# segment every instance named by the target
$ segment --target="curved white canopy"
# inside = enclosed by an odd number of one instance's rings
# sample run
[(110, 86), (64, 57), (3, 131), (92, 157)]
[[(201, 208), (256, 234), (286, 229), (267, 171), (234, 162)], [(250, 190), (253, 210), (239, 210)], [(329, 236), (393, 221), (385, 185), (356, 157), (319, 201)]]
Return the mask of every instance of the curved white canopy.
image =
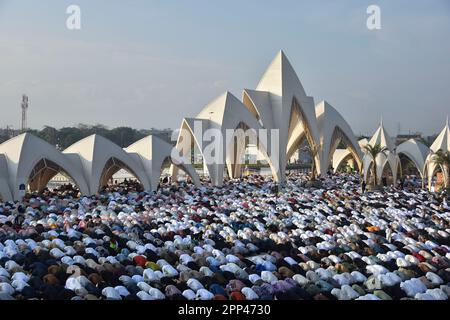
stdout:
[(450, 153), (450, 128), (448, 120), (448, 118), (445, 126), (439, 134), (433, 143), (430, 147), (430, 151), (437, 152), (438, 150), (449, 151)]
[[(352, 155), (348, 149), (336, 149), (335, 153), (333, 155), (333, 164), (334, 172), (336, 172), (338, 168), (342, 165), (342, 162)], [(360, 150), (360, 154), (363, 155), (363, 159), (365, 154), (364, 146), (368, 144), (369, 143), (368, 139), (364, 138), (358, 141), (358, 145)]]
[(150, 182), (146, 175), (141, 163), (131, 156), (121, 148), (109, 140), (99, 135), (95, 134), (78, 141), (63, 151), (64, 154), (79, 158), (81, 162), (81, 167), (85, 177), (88, 182), (90, 193), (94, 194), (98, 193), (101, 188), (105, 186), (109, 178), (120, 169), (125, 169), (135, 176), (142, 184), (145, 190), (150, 190)]
[[(241, 101), (229, 92), (224, 93), (203, 108), (196, 117), (183, 119), (176, 146), (180, 154), (174, 153), (171, 145), (156, 137), (149, 136), (133, 144), (125, 150), (101, 136), (93, 135), (77, 142), (61, 153), (48, 143), (29, 134), (23, 134), (0, 144), (0, 196), (5, 199), (19, 199), (21, 194), (19, 187), (28, 184), (34, 190), (41, 190), (57, 172), (64, 172), (77, 183), (83, 195), (95, 194), (120, 167), (133, 173), (146, 190), (155, 189), (160, 175), (161, 167), (166, 159), (173, 161), (172, 174), (176, 177), (177, 165), (189, 174), (196, 185), (201, 182), (194, 168), (186, 159), (195, 145), (200, 149), (213, 185), (220, 186), (223, 182), (225, 168), (231, 178), (238, 178), (242, 173), (242, 160), (249, 138), (257, 142), (258, 150), (266, 159), (270, 166), (275, 181), (281, 182), (285, 181), (285, 169), (287, 161), (303, 140), (307, 139), (308, 143), (319, 150), (314, 160), (318, 174), (325, 173), (331, 161), (335, 170), (350, 154), (362, 168), (365, 180), (373, 162), (378, 170), (379, 176), (375, 178), (380, 182), (383, 169), (389, 164), (396, 182), (399, 160), (398, 154), (404, 154), (412, 160), (424, 177), (431, 178), (436, 170), (431, 154), (423, 144), (412, 139), (395, 148), (395, 143), (387, 133), (382, 122), (370, 140), (364, 139), (357, 141), (350, 126), (334, 107), (324, 101), (315, 106), (313, 98), (306, 95), (304, 88), (286, 55), (281, 50), (265, 71), (255, 90), (245, 89)], [(448, 122), (431, 147), (431, 153), (440, 150), (450, 151), (450, 131)], [(374, 160), (361, 148), (367, 144), (374, 145), (379, 144), (388, 150)], [(342, 140), (348, 145), (347, 150), (335, 150)], [(218, 150), (216, 138), (220, 138)]]
[(346, 144), (349, 151), (353, 156), (356, 161), (359, 168), (362, 168), (362, 154), (357, 140), (351, 128), (342, 116), (337, 111), (337, 110), (326, 101), (322, 101), (316, 106), (316, 110), (319, 132), (320, 132), (321, 152), (322, 153), (321, 160), (321, 166), (325, 171), (333, 160), (333, 155), (341, 141), (342, 141)]
[(366, 182), (369, 178), (369, 171), (374, 162), (377, 170), (377, 175), (376, 179), (377, 183), (381, 183), (383, 171), (388, 164), (392, 172), (393, 180), (395, 186), (397, 182), (397, 176), (398, 166), (400, 162), (398, 156), (396, 152), (395, 144), (393, 140), (389, 135), (385, 129), (382, 120), (380, 125), (370, 140), (368, 144), (374, 146), (378, 144), (382, 147), (386, 148), (386, 152), (378, 154), (375, 160), (373, 160), (370, 154), (365, 153), (363, 159), (363, 176)]
[(370, 140), (369, 143), (372, 147), (378, 144), (382, 147), (384, 147), (389, 151), (394, 151), (395, 145), (395, 144), (393, 140), (389, 135), (384, 127), (383, 122), (382, 120), (379, 127), (374, 134)]
[[(202, 154), (206, 169), (207, 169), (212, 183), (216, 186), (220, 186), (223, 184), (225, 164), (228, 170), (229, 176), (233, 177), (238, 170), (234, 167), (236, 161), (242, 154), (243, 148), (239, 146), (237, 154), (232, 154), (234, 132), (239, 128), (250, 129), (250, 134), (255, 135), (254, 138), (259, 139), (261, 151), (266, 157), (272, 168), (275, 179), (277, 178), (277, 171), (267, 152), (269, 143), (265, 141), (262, 137), (258, 136), (259, 130), (264, 128), (243, 104), (235, 96), (228, 92), (225, 92), (202, 109), (202, 111), (194, 118), (184, 118), (181, 127), (177, 141), (177, 149), (180, 150), (182, 156), (186, 156), (195, 143)], [(212, 146), (217, 146), (214, 153), (212, 151)], [(229, 137), (230, 141), (223, 141)], [(175, 167), (173, 173), (177, 173)]]
[(347, 149), (336, 149), (333, 155), (332, 164), (334, 173), (335, 172), (337, 172), (340, 166), (344, 164), (344, 161), (348, 159), (352, 156), (349, 150)]
[[(430, 147), (430, 152), (427, 157), (425, 161), (424, 175), (428, 180), (428, 188), (431, 189), (432, 183), (432, 179), (435, 173), (439, 168), (435, 162), (434, 164), (433, 158), (433, 154), (440, 150), (450, 152), (450, 130), (449, 121), (447, 117), (446, 123), (444, 127)], [(450, 179), (448, 172), (444, 179)]]
[[(307, 138), (310, 145), (319, 146), (319, 131), (317, 125), (315, 110), (314, 99), (306, 95), (305, 91), (298, 77), (289, 61), (283, 52), (280, 51), (265, 72), (256, 89), (257, 90), (244, 90), (243, 97), (243, 102), (246, 106), (257, 118), (267, 130), (274, 129), (279, 130), (279, 171), (278, 175), (281, 181), (285, 181), (285, 167), (288, 157), (288, 143), (294, 133), (302, 132), (296, 127), (302, 123)], [(315, 160), (317, 165), (317, 169), (320, 174), (320, 160), (318, 155)]]
[(420, 173), (423, 178), (423, 171), (425, 166), (425, 162), (426, 158), (429, 153), (429, 148), (422, 143), (413, 139), (408, 140), (402, 143), (398, 146), (396, 151), (397, 155), (403, 154), (409, 158), (414, 164)]
[(22, 195), (19, 189), (22, 186), (30, 185), (35, 191), (41, 191), (47, 184), (50, 179), (59, 172), (63, 172), (73, 179), (78, 186), (82, 194), (89, 194), (89, 189), (82, 173), (76, 165), (70, 158), (66, 157), (54, 147), (45, 141), (28, 133), (24, 133), (9, 140), (0, 145), (0, 153), (5, 155), (8, 173), (10, 190), (14, 199), (20, 199)]
[[(379, 154), (376, 158), (375, 163), (377, 170), (377, 175), (376, 179), (378, 184), (382, 182), (383, 173), (387, 165), (391, 169), (394, 185), (396, 185), (398, 170), (399, 160), (398, 156), (393, 153), (387, 151), (383, 154)], [(365, 155), (363, 159), (363, 175), (366, 182), (369, 178), (369, 171), (374, 163), (370, 155)]]
[(200, 179), (195, 169), (186, 159), (175, 152), (172, 152), (174, 148), (170, 144), (155, 136), (150, 135), (134, 143), (125, 149), (129, 154), (137, 154), (142, 163), (151, 185), (152, 190), (156, 190), (158, 186), (159, 181), (163, 164), (166, 160), (170, 160), (172, 164), (179, 167), (189, 175), (193, 182), (198, 188), (200, 185)]
[(1, 154), (0, 155), (0, 198), (4, 201), (12, 201), (13, 199), (9, 185), (9, 176), (7, 166), (7, 161), (5, 155)]

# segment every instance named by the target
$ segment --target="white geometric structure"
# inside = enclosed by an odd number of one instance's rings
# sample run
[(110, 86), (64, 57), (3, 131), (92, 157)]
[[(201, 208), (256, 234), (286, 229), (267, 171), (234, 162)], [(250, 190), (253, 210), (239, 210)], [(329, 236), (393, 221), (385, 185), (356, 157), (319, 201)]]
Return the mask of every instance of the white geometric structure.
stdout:
[[(237, 158), (242, 156), (245, 143), (241, 137), (235, 141), (236, 131), (241, 132), (245, 131), (250, 135), (253, 140), (258, 139), (257, 135), (257, 131), (263, 128), (242, 103), (242, 102), (229, 92), (225, 92), (206, 106), (203, 109), (195, 118), (187, 118), (183, 119), (176, 146), (182, 156), (187, 158), (195, 144), (202, 155), (204, 163), (213, 185), (220, 186), (223, 184), (225, 164), (226, 165), (229, 177), (232, 178), (239, 175), (240, 170), (236, 163)], [(276, 168), (267, 155), (267, 143), (262, 139), (260, 139), (260, 150), (266, 157), (271, 167)], [(173, 175), (176, 175), (177, 169), (173, 167)]]
[(425, 160), (429, 153), (429, 148), (422, 143), (414, 139), (410, 139), (397, 146), (396, 154), (400, 157), (402, 154), (411, 160), (419, 172), (422, 179), (423, 179), (424, 175)]
[(62, 152), (66, 156), (80, 163), (80, 167), (88, 184), (89, 190), (89, 194), (96, 194), (105, 186), (115, 173), (121, 169), (125, 169), (137, 178), (140, 182), (145, 190), (150, 190), (150, 183), (141, 162), (135, 157), (130, 155), (121, 148), (109, 140), (101, 136), (94, 134), (83, 139), (75, 143)]
[(171, 145), (157, 137), (149, 136), (131, 145), (126, 151), (107, 139), (97, 135), (92, 135), (77, 142), (62, 152), (43, 140), (26, 132), (0, 144), (0, 197), (3, 201), (20, 200), (27, 191), (42, 192), (50, 180), (59, 173), (72, 180), (79, 188), (81, 195), (90, 195), (98, 193), (107, 183), (118, 170), (124, 169), (131, 173), (139, 180), (146, 191), (156, 190), (164, 161), (169, 160), (188, 174), (195, 186), (200, 186), (200, 180), (194, 168), (186, 160), (175, 153), (171, 153), (172, 149)]
[[(163, 162), (168, 159), (177, 164), (190, 175), (195, 184), (199, 184), (199, 179), (193, 167), (188, 162), (186, 158), (195, 145), (201, 151), (204, 161), (204, 167), (208, 173), (213, 185), (220, 186), (223, 182), (225, 168), (230, 178), (237, 178), (242, 176), (245, 150), (248, 145), (257, 145), (258, 151), (268, 163), (275, 181), (282, 183), (285, 179), (285, 169), (287, 160), (303, 140), (307, 139), (310, 146), (317, 147), (318, 151), (314, 159), (317, 173), (326, 172), (337, 144), (344, 139), (350, 151), (359, 162), (361, 155), (356, 147), (356, 140), (349, 126), (334, 108), (324, 102), (315, 107), (313, 98), (307, 95), (298, 77), (284, 53), (280, 51), (265, 72), (255, 90), (244, 90), (242, 102), (231, 94), (227, 92), (210, 103), (194, 118), (184, 118), (176, 146), (180, 153), (180, 159), (173, 159), (172, 150), (169, 152), (170, 145), (156, 138), (148, 137), (124, 150), (105, 138), (95, 135), (77, 142), (65, 150), (62, 154), (55, 150), (53, 157), (68, 165), (74, 173), (70, 176), (80, 185), (82, 194), (93, 194), (98, 192), (118, 169), (123, 168), (134, 174), (147, 190), (155, 189)], [(46, 176), (30, 182), (34, 188), (41, 189), (51, 175), (46, 169)], [(175, 178), (178, 167), (172, 166), (172, 173)], [(61, 170), (62, 165), (54, 165), (54, 171)], [(220, 139), (218, 148), (214, 147), (216, 138)], [(16, 192), (11, 192), (13, 199), (17, 196)], [(13, 179), (9, 171), (7, 180)]]
[(356, 161), (358, 168), (362, 170), (362, 154), (361, 149), (351, 128), (342, 116), (326, 101), (321, 101), (316, 107), (316, 111), (318, 126), (320, 134), (321, 156), (321, 168), (325, 173), (332, 162), (334, 153), (341, 142), (345, 143), (349, 152)]
[[(207, 105), (195, 118), (183, 118), (175, 149), (168, 143), (154, 136), (148, 136), (134, 143), (124, 150), (112, 142), (98, 135), (93, 135), (76, 142), (62, 153), (46, 142), (29, 134), (23, 134), (0, 144), (0, 199), (5, 200), (19, 200), (25, 191), (23, 187), (29, 186), (30, 190), (41, 192), (56, 173), (63, 173), (72, 179), (78, 186), (82, 195), (90, 195), (98, 193), (118, 169), (126, 169), (140, 181), (146, 191), (155, 190), (158, 186), (161, 169), (166, 161), (171, 161), (172, 178), (176, 180), (178, 169), (185, 170), (197, 187), (201, 183), (194, 166), (190, 162), (190, 153), (196, 146), (203, 157), (205, 170), (209, 175), (213, 186), (222, 186), (226, 170), (230, 179), (242, 176), (246, 147), (256, 145), (258, 151), (269, 164), (274, 181), (282, 183), (286, 180), (285, 171), (287, 161), (306, 139), (311, 148), (318, 150), (313, 160), (318, 174), (325, 174), (331, 163), (335, 170), (352, 157), (360, 169), (362, 165), (363, 177), (367, 181), (371, 167), (375, 164), (378, 174), (376, 181), (380, 183), (385, 169), (389, 166), (396, 184), (400, 160), (399, 155), (404, 155), (412, 161), (431, 188), (431, 179), (438, 169), (432, 160), (432, 154), (439, 150), (450, 151), (450, 131), (448, 122), (431, 147), (429, 153), (427, 147), (415, 140), (408, 140), (397, 147), (386, 131), (382, 122), (370, 141), (364, 139), (357, 141), (351, 128), (335, 108), (324, 100), (315, 106), (313, 97), (307, 96), (298, 77), (284, 53), (280, 51), (264, 73), (255, 90), (244, 89), (241, 101), (227, 91)], [(385, 147), (386, 151), (373, 160), (363, 148), (367, 144)], [(346, 144), (347, 149), (336, 149), (341, 142)]]
[[(336, 173), (341, 166), (346, 163), (351, 159), (352, 159), (356, 162), (355, 156), (350, 152), (347, 147), (347, 149), (336, 149), (333, 155), (332, 162), (333, 167), (333, 171)], [(368, 144), (370, 142), (365, 138), (358, 140), (358, 147), (360, 151), (360, 154), (364, 157), (366, 150), (365, 152), (364, 146)], [(361, 161), (361, 167), (362, 165), (362, 159)], [(358, 168), (361, 170), (362, 168), (363, 167)]]
[(358, 141), (359, 147), (360, 147), (363, 154), (367, 153), (365, 152), (367, 151), (363, 148), (369, 143), (369, 140), (367, 138), (363, 138)]
[[(278, 182), (284, 182), (287, 161), (298, 148), (305, 138), (311, 147), (315, 147), (319, 150), (314, 158), (318, 174), (325, 173), (332, 160), (333, 154), (340, 142), (345, 142), (360, 168), (362, 163), (362, 155), (355, 137), (349, 125), (333, 107), (324, 101), (315, 106), (313, 97), (307, 96), (298, 77), (284, 53), (280, 51), (266, 70), (255, 90), (244, 89), (242, 103), (228, 92), (206, 106), (195, 118), (185, 118), (182, 123), (180, 133), (177, 142), (177, 147), (185, 157), (196, 144), (205, 162), (206, 161), (210, 139), (203, 136), (210, 129), (220, 130), (225, 137), (225, 130), (248, 129), (254, 129), (256, 134), (255, 139), (264, 143), (258, 143), (259, 151), (268, 162), (272, 172), (273, 179)], [(244, 154), (246, 145), (237, 133), (238, 142), (232, 143), (219, 144), (220, 154), (215, 156), (216, 162), (212, 163), (206, 163), (204, 167), (209, 174), (212, 184), (218, 186), (222, 185), (224, 168), (226, 164), (229, 178), (238, 178), (242, 171), (242, 158)], [(182, 135), (189, 135), (188, 139), (183, 139)], [(265, 128), (266, 132), (260, 131)]]
[(382, 120), (379, 127), (370, 140), (368, 144), (372, 146), (379, 144), (382, 148), (386, 148), (385, 152), (378, 154), (374, 162), (370, 154), (365, 153), (363, 160), (363, 176), (365, 181), (368, 182), (369, 176), (369, 172), (372, 166), (375, 165), (377, 170), (377, 175), (376, 180), (378, 185), (381, 183), (384, 170), (389, 166), (392, 173), (394, 187), (397, 182), (397, 175), (398, 167), (400, 162), (399, 158), (396, 153), (396, 149), (395, 144), (393, 140), (387, 133), (383, 125)]
[[(82, 193), (87, 194), (89, 191), (85, 178), (76, 163), (71, 159), (63, 155), (55, 148), (47, 142), (28, 133), (24, 133), (7, 141), (0, 145), (0, 154), (4, 155), (4, 162), (7, 169), (10, 193), (13, 199), (21, 199), (23, 186), (29, 185), (31, 190), (41, 192), (46, 186), (49, 180), (58, 173), (62, 172), (73, 180), (77, 185)], [(2, 196), (8, 198), (9, 196), (7, 192), (3, 191)]]
[(13, 197), (10, 190), (9, 183), (9, 176), (6, 157), (2, 154), (0, 154), (0, 197), (1, 201), (5, 202), (6, 201), (12, 201)]
[[(298, 77), (284, 53), (280, 51), (265, 72), (255, 91), (247, 89), (243, 91), (243, 103), (254, 116), (261, 123), (264, 128), (269, 130), (274, 129), (279, 130), (279, 146), (278, 171), (274, 178), (276, 181), (283, 182), (285, 179), (285, 169), (288, 158), (288, 143), (295, 145), (302, 134), (304, 132), (310, 146), (319, 146), (319, 132), (316, 118), (314, 100), (312, 97), (306, 95), (305, 91)], [(318, 154), (315, 159), (317, 171), (321, 173), (320, 158)]]
[[(437, 165), (433, 160), (433, 154), (440, 150), (444, 152), (450, 152), (450, 131), (449, 120), (447, 116), (447, 118), (445, 126), (430, 147), (430, 152), (425, 161), (424, 171), (424, 177), (428, 179), (428, 187), (431, 191), (433, 177), (439, 169), (444, 172), (443, 168), (440, 168)], [(444, 175), (444, 179), (449, 179), (448, 173)]]
[(150, 135), (134, 143), (124, 150), (131, 156), (137, 154), (143, 166), (151, 185), (151, 190), (157, 190), (163, 165), (166, 161), (170, 161), (174, 165), (182, 169), (191, 179), (193, 184), (198, 187), (200, 186), (200, 179), (194, 167), (184, 158), (175, 153), (172, 153), (173, 146), (159, 138), (155, 136)]

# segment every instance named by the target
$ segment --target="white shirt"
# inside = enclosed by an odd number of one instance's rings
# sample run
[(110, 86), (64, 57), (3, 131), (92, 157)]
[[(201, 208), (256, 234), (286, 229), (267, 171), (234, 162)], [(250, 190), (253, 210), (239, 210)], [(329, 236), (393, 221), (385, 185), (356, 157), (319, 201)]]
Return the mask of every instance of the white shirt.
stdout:
[(107, 287), (102, 290), (102, 295), (106, 296), (108, 299), (117, 300), (122, 300), (122, 298), (118, 291), (117, 291), (112, 287)]
[(194, 300), (196, 298), (196, 294), (190, 289), (186, 289), (188, 290), (184, 290), (182, 294), (186, 299), (190, 300)]
[(197, 291), (196, 298), (199, 300), (212, 300), (214, 297), (214, 295), (210, 292), (207, 290), (202, 288)]
[(204, 288), (202, 284), (196, 279), (189, 279), (186, 284), (190, 288), (194, 291), (198, 291), (200, 289)]

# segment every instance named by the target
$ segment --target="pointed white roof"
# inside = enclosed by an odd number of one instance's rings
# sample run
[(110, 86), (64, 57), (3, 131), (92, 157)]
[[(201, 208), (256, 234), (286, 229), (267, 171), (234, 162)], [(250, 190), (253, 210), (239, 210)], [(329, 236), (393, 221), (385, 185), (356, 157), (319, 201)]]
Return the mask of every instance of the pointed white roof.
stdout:
[(4, 201), (9, 201), (13, 200), (13, 199), (9, 185), (9, 175), (7, 167), (7, 161), (5, 155), (1, 154), (0, 155), (0, 198)]
[(158, 137), (153, 135), (149, 135), (135, 142), (125, 149), (128, 153), (134, 152), (139, 153), (143, 158), (151, 160), (154, 154), (160, 153), (169, 156), (172, 148), (170, 144)]
[(341, 134), (347, 141), (349, 145), (346, 147), (350, 147), (354, 152), (358, 162), (361, 163), (362, 159), (362, 154), (356, 138), (350, 126), (338, 111), (326, 101), (324, 100), (317, 104), (316, 109), (317, 121), (320, 134), (320, 138), (322, 146), (322, 167), (327, 168), (330, 162), (332, 162), (334, 150), (333, 151), (335, 141), (332, 141), (335, 130), (340, 130)]
[(1, 144), (0, 145), (0, 153), (5, 154), (8, 161), (8, 168), (16, 167), (18, 168), (27, 167), (28, 170), (30, 166), (35, 165), (34, 160), (39, 160), (45, 158), (56, 163), (63, 168), (67, 165), (67, 170), (71, 169), (71, 163), (67, 163), (67, 159), (53, 146), (44, 140), (29, 133), (23, 133), (8, 140)]
[(308, 124), (313, 139), (318, 143), (319, 136), (316, 121), (315, 107), (313, 98), (306, 95), (305, 91), (294, 69), (283, 51), (280, 51), (266, 70), (258, 84), (256, 90), (244, 90), (244, 96), (243, 101), (251, 112), (258, 115), (262, 122), (264, 127), (268, 129), (276, 128), (280, 130), (280, 137), (285, 140), (289, 139), (288, 132), (294, 128), (290, 128), (290, 122), (293, 110), (293, 100), (295, 99), (301, 108), (302, 114)]
[[(291, 137), (296, 132), (303, 134), (299, 120), (304, 121), (304, 128), (308, 134), (307, 136), (311, 143), (318, 145), (320, 140), (316, 117), (314, 99), (306, 94), (304, 89), (294, 69), (284, 53), (280, 51), (267, 68), (257, 86), (256, 90), (244, 90), (243, 97), (243, 102), (250, 111), (262, 124), (267, 130), (274, 129), (279, 131), (279, 158), (276, 162), (280, 164), (278, 176), (284, 181), (285, 177), (284, 166), (287, 161), (288, 149), (289, 141), (294, 142), (299, 140), (298, 137)], [(317, 169), (320, 171), (320, 164)]]
[(232, 95), (227, 91), (216, 98), (205, 106), (195, 118), (200, 119), (209, 120), (212, 122), (220, 125), (223, 121), (224, 115), (226, 110), (225, 106), (227, 105), (227, 100), (230, 99)]
[(243, 103), (255, 117), (257, 119), (261, 121), (266, 129), (273, 129), (274, 127), (272, 110), (272, 106), (270, 97), (270, 93), (266, 91), (259, 91), (247, 89), (244, 89), (243, 94)]
[[(227, 91), (205, 106), (195, 118), (184, 118), (182, 124), (182, 128), (188, 127), (193, 135), (198, 148), (203, 153), (206, 147), (210, 147), (211, 141), (203, 141), (205, 130), (210, 129), (217, 129), (221, 131), (223, 140), (229, 138), (227, 130), (236, 130), (241, 123), (245, 124), (247, 127), (256, 131), (263, 128), (254, 115), (242, 102), (231, 93)], [(223, 169), (222, 168), (226, 161), (231, 141), (223, 141), (221, 145), (223, 149), (220, 155), (224, 159), (211, 159), (205, 162), (210, 176), (214, 176), (214, 184), (219, 185), (222, 183), (223, 175)], [(182, 149), (191, 148), (185, 143), (189, 140), (183, 137), (184, 133), (180, 130), (177, 143), (177, 149)], [(196, 128), (197, 122), (201, 122), (201, 128)], [(220, 160), (218, 164), (216, 160)]]
[(5, 154), (9, 176), (10, 186), (14, 198), (19, 200), (18, 186), (21, 184), (27, 184), (31, 173), (38, 162), (45, 159), (51, 162), (69, 175), (73, 179), (84, 194), (88, 192), (86, 183), (84, 177), (74, 161), (64, 155), (53, 146), (44, 140), (29, 133), (24, 133), (4, 142), (0, 146), (0, 154)]
[(381, 147), (386, 147), (389, 151), (393, 152), (395, 144), (394, 144), (392, 139), (384, 128), (383, 121), (381, 121), (379, 127), (376, 131), (372, 137), (369, 142), (370, 145), (373, 146), (377, 144), (381, 145)]
[(198, 114), (194, 120), (187, 120), (189, 125), (197, 119), (200, 119), (210, 121), (211, 126), (218, 127), (222, 129), (235, 129), (235, 126), (241, 121), (245, 122), (246, 124), (255, 129), (261, 128), (261, 126), (252, 114), (243, 104), (239, 99), (229, 92), (227, 91), (215, 99), (202, 109), (202, 111)]
[(8, 159), (13, 162), (18, 164), (19, 161), (25, 151), (30, 148), (35, 149), (39, 147), (47, 146), (48, 144), (47, 142), (29, 133), (23, 133), (12, 138), (0, 144), (0, 153), (6, 154)]
[[(380, 125), (368, 143), (372, 146), (379, 145), (386, 148), (386, 152), (378, 155), (375, 160), (375, 164), (377, 168), (378, 177), (377, 178), (380, 183), (381, 179), (381, 174), (383, 171), (383, 169), (388, 163), (392, 171), (394, 179), (394, 184), (397, 178), (397, 171), (399, 159), (398, 155), (394, 153), (395, 145), (394, 141), (389, 135), (385, 129), (381, 119)], [(373, 161), (372, 157), (366, 152), (363, 159), (363, 174), (365, 179), (367, 179), (370, 166)]]
[(294, 69), (286, 56), (281, 49), (269, 66), (266, 70), (263, 76), (257, 85), (256, 90), (261, 91), (267, 91), (281, 96), (286, 93), (284, 91), (287, 83), (299, 89), (303, 95), (306, 95), (305, 91)]
[(199, 125), (201, 124), (202, 128), (202, 130), (205, 130), (211, 127), (211, 121), (207, 119), (195, 118), (184, 118), (183, 121), (184, 122), (193, 130), (194, 130), (196, 122), (199, 122), (198, 126)]
[(73, 144), (63, 151), (64, 154), (71, 155), (77, 155), (81, 161), (83, 170), (87, 181), (89, 181), (89, 187), (92, 194), (97, 193), (100, 187), (100, 179), (106, 164), (112, 157), (120, 161), (125, 165), (127, 170), (131, 170), (133, 175), (141, 182), (146, 190), (150, 190), (150, 183), (146, 175), (141, 163), (137, 162), (134, 158), (123, 149), (111, 141), (97, 134), (93, 134)]
[(430, 148), (433, 152), (437, 152), (438, 150), (449, 151), (450, 153), (450, 130), (448, 116), (447, 118), (446, 125), (437, 137), (433, 143)]
[(338, 111), (331, 105), (327, 101), (323, 100), (316, 105), (316, 111), (318, 126), (321, 138), (322, 140), (327, 136), (331, 136), (335, 127), (339, 127), (346, 134), (347, 134), (349, 139), (351, 139), (355, 146), (355, 148), (359, 145), (354, 134), (350, 126)]
[(128, 153), (133, 154), (133, 153), (139, 155), (145, 170), (151, 182), (152, 190), (156, 190), (158, 185), (159, 179), (161, 174), (161, 170), (165, 160), (169, 158), (174, 164), (182, 168), (191, 178), (194, 184), (198, 186), (200, 185), (200, 180), (193, 166), (183, 157), (178, 154), (172, 152), (173, 146), (167, 142), (156, 136), (150, 135), (130, 145), (126, 150)]

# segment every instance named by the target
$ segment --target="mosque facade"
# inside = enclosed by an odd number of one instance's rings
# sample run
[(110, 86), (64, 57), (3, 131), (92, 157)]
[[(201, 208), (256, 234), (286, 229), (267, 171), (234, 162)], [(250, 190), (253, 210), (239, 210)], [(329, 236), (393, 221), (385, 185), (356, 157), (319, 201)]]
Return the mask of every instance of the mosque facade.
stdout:
[[(156, 136), (149, 136), (124, 149), (98, 134), (86, 137), (61, 152), (43, 140), (28, 133), (22, 134), (0, 144), (0, 197), (5, 201), (20, 200), (27, 190), (41, 192), (55, 175), (62, 173), (77, 185), (82, 195), (92, 195), (98, 193), (118, 170), (125, 169), (136, 177), (147, 192), (157, 189), (163, 165), (170, 162), (172, 179), (177, 179), (179, 169), (183, 170), (195, 185), (200, 186), (200, 179), (190, 159), (192, 149), (196, 147), (200, 152), (206, 172), (213, 186), (221, 186), (226, 178), (240, 178), (244, 173), (246, 146), (255, 145), (261, 157), (268, 163), (273, 179), (282, 184), (286, 179), (286, 165), (299, 146), (307, 140), (318, 175), (325, 174), (331, 167), (335, 171), (350, 159), (367, 182), (371, 176), (372, 167), (376, 166), (378, 174), (374, 179), (380, 184), (384, 173), (388, 168), (394, 185), (401, 172), (400, 155), (409, 158), (430, 189), (433, 177), (440, 168), (433, 161), (433, 154), (439, 150), (450, 151), (450, 144), (448, 119), (445, 127), (430, 148), (413, 138), (397, 146), (387, 132), (382, 123), (370, 140), (357, 140), (350, 126), (334, 106), (324, 100), (315, 105), (314, 98), (308, 95), (285, 54), (281, 50), (264, 73), (255, 89), (243, 89), (241, 100), (227, 91), (205, 106), (196, 117), (182, 119), (177, 141), (174, 147)], [(374, 159), (363, 149), (366, 144), (383, 146), (386, 150)], [(216, 147), (211, 151), (212, 139)]]

